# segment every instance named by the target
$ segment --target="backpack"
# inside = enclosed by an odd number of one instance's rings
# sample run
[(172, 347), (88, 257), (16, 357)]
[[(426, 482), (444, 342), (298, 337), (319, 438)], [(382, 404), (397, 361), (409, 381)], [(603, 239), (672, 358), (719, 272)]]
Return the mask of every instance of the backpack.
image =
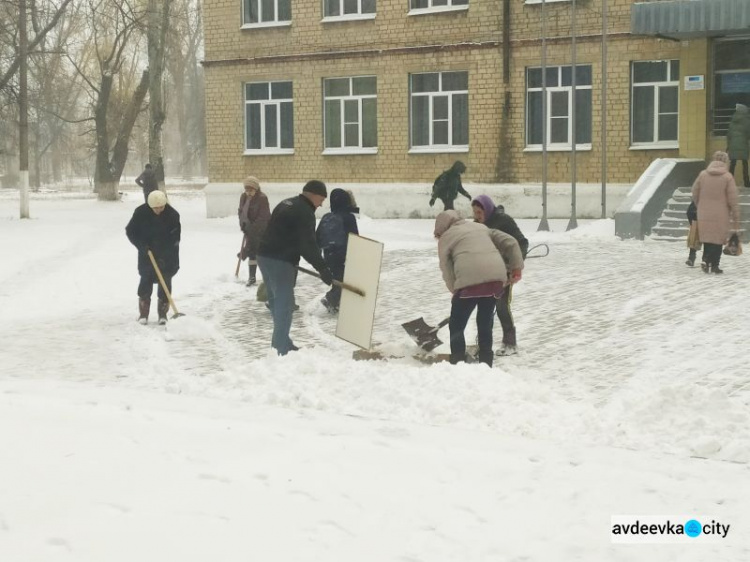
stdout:
[(343, 216), (337, 213), (328, 213), (322, 217), (318, 227), (316, 235), (320, 248), (326, 253), (345, 252), (348, 240), (348, 235), (345, 229), (344, 224)]

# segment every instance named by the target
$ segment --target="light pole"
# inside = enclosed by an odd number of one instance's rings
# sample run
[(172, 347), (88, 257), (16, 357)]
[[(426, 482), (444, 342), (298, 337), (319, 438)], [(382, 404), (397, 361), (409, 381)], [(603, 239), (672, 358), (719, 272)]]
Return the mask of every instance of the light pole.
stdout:
[(576, 194), (577, 168), (577, 136), (576, 131), (577, 127), (576, 116), (577, 94), (576, 86), (577, 82), (576, 19), (576, 0), (572, 0), (571, 11), (571, 85), (572, 90), (571, 111), (571, 142), (572, 146), (571, 159), (571, 215), (566, 231), (577, 228)]
[(542, 0), (541, 5), (542, 47), (541, 59), (542, 73), (542, 205), (543, 209), (541, 221), (538, 227), (538, 231), (550, 231), (547, 210), (547, 79), (547, 71), (546, 18), (546, 0)]
[(606, 103), (607, 97), (607, 13), (608, 9), (607, 0), (602, 0), (602, 37), (601, 54), (602, 58), (601, 67), (601, 81), (602, 85), (601, 92), (601, 180), (602, 184), (601, 199), (602, 214), (601, 218), (605, 219), (607, 215), (606, 206), (607, 163), (607, 107)]

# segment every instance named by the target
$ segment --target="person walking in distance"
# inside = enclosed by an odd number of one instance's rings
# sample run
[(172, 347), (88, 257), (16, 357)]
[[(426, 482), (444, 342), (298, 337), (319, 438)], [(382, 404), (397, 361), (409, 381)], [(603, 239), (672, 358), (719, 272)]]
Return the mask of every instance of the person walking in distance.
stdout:
[(301, 195), (283, 200), (274, 208), (267, 228), (262, 238), (258, 252), (258, 264), (267, 288), (269, 308), (271, 312), (274, 326), (271, 345), (282, 356), (299, 349), (291, 340), (290, 334), (294, 305), (294, 288), (298, 264), (301, 256), (317, 270), (322, 281), (329, 286), (333, 283), (333, 277), (322, 257), (315, 237), (315, 210), (322, 205), (327, 196), (326, 184), (318, 180), (311, 180), (304, 185)]
[[(483, 224), (489, 228), (498, 230), (512, 236), (518, 242), (524, 261), (528, 251), (529, 243), (512, 217), (506, 213), (502, 205), (496, 205), (488, 195), (481, 195), (472, 200), (472, 209), (475, 221)], [(516, 329), (511, 308), (512, 300), (513, 284), (508, 284), (496, 304), (497, 316), (501, 324), (503, 332), (502, 345), (496, 354), (501, 356), (517, 354), (517, 344)]]
[(148, 202), (148, 197), (150, 193), (158, 189), (158, 182), (155, 173), (151, 164), (147, 163), (142, 173), (135, 179), (135, 183), (142, 188), (145, 202)]
[[(172, 293), (172, 279), (179, 269), (179, 247), (181, 235), (180, 215), (168, 202), (166, 194), (156, 189), (149, 194), (147, 203), (136, 208), (131, 219), (126, 227), (126, 234), (129, 240), (138, 250), (138, 269), (140, 280), (137, 292), (139, 299), (139, 322), (147, 325), (153, 285), (160, 282), (148, 254), (151, 250), (168, 290)], [(170, 301), (160, 283), (157, 292), (158, 298), (157, 312), (159, 324), (166, 324)]]
[(238, 212), (240, 228), (244, 234), (244, 244), (240, 256), (241, 260), (248, 259), (249, 273), (247, 284), (248, 288), (256, 283), (257, 261), (257, 254), (261, 239), (270, 219), (270, 209), (267, 197), (261, 190), (259, 180), (251, 175), (244, 180), (244, 191), (240, 198)]
[(722, 274), (723, 270), (719, 268), (723, 244), (727, 242), (731, 230), (737, 231), (739, 227), (739, 215), (738, 192), (734, 178), (728, 170), (729, 157), (725, 152), (717, 151), (708, 167), (700, 173), (692, 188), (692, 199), (695, 203), (697, 208), (698, 234), (700, 241), (703, 245), (702, 269), (704, 273)]
[(444, 210), (449, 210), (454, 209), (454, 201), (459, 193), (471, 200), (471, 195), (463, 188), (460, 175), (466, 171), (466, 167), (462, 161), (456, 161), (450, 168), (439, 175), (434, 182), (429, 205), (433, 206), (436, 200), (439, 199), (443, 202)]
[(738, 161), (742, 161), (743, 177), (743, 184), (746, 188), (750, 187), (750, 179), (748, 169), (748, 157), (750, 153), (750, 112), (747, 106), (743, 104), (736, 104), (736, 109), (728, 128), (727, 137), (727, 151), (730, 161), (729, 172), (734, 176), (736, 165)]

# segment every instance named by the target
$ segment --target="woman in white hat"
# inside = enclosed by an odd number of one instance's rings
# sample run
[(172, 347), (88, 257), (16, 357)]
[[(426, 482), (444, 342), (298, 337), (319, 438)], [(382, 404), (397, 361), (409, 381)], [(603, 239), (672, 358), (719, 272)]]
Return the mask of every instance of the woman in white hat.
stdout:
[[(155, 190), (148, 195), (147, 203), (136, 208), (131, 219), (126, 227), (126, 233), (129, 240), (138, 250), (138, 271), (141, 278), (138, 288), (139, 306), (139, 323), (147, 324), (150, 307), (150, 301), (154, 284), (158, 284), (158, 278), (148, 255), (148, 250), (152, 252), (169, 291), (172, 291), (171, 280), (179, 269), (179, 247), (181, 232), (180, 215), (168, 202), (167, 195), (163, 191)], [(166, 323), (169, 301), (163, 289), (159, 284), (157, 311), (160, 325)]]

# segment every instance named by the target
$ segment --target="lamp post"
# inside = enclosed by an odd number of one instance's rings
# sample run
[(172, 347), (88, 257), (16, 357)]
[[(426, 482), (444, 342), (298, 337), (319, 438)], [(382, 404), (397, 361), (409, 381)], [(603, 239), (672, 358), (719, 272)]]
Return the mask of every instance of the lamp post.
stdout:
[(571, 111), (571, 142), (572, 146), (571, 159), (571, 215), (566, 231), (577, 228), (576, 194), (577, 168), (577, 136), (576, 131), (577, 127), (576, 116), (577, 94), (576, 86), (577, 82), (576, 16), (576, 0), (572, 0), (571, 9), (571, 86), (572, 90)]
[(601, 180), (602, 186), (601, 195), (602, 219), (606, 218), (607, 214), (606, 207), (607, 164), (607, 108), (606, 104), (607, 96), (607, 15), (608, 7), (607, 0), (602, 0), (602, 36), (601, 55), (602, 59), (601, 66), (601, 168)]
[(542, 208), (543, 208), (541, 220), (537, 230), (540, 231), (550, 231), (547, 213), (547, 79), (547, 74), (546, 15), (546, 0), (542, 0), (541, 4), (542, 48), (541, 58), (542, 74)]

